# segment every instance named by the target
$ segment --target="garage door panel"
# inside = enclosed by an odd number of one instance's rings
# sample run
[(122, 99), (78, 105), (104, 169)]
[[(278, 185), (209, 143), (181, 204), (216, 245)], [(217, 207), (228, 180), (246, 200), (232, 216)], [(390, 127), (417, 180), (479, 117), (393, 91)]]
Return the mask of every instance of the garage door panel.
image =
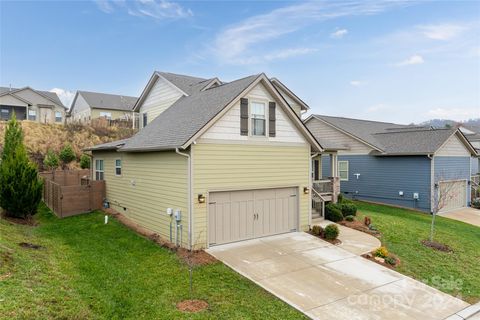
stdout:
[(298, 188), (284, 188), (280, 189), (253, 190), (243, 191), (219, 192), (211, 193), (209, 199), (209, 244), (218, 244), (249, 239), (274, 234), (288, 232), (296, 229), (298, 217), (298, 207), (296, 193)]
[(442, 212), (448, 211), (464, 207), (466, 207), (467, 203), (467, 182), (464, 180), (459, 180), (455, 181), (443, 181), (439, 182), (439, 188), (437, 197), (439, 202), (439, 211)]

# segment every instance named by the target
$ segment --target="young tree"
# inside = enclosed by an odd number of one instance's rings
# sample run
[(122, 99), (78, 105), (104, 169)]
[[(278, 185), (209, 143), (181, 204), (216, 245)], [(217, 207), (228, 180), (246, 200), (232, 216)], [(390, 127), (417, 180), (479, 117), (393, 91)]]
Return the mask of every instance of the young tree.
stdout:
[(80, 158), (80, 167), (83, 169), (89, 169), (90, 167), (90, 157), (86, 154), (82, 154), (82, 156)]
[(66, 144), (60, 152), (59, 155), (59, 157), (62, 163), (62, 168), (65, 169), (67, 165), (71, 162), (76, 159), (76, 156), (70, 144)]
[(432, 216), (429, 241), (432, 242), (434, 241), (435, 225), (436, 220), (436, 216), (447, 204), (450, 199), (458, 196), (458, 193), (455, 189), (455, 185), (451, 183), (441, 185), (439, 181), (446, 180), (443, 175), (437, 175), (436, 180), (435, 189), (433, 197), (434, 200)]
[(5, 210), (7, 215), (14, 217), (25, 218), (36, 213), (38, 205), (41, 199), (43, 183), (38, 176), (38, 171), (36, 167), (28, 158), (25, 147), (23, 143), (23, 134), (21, 128), (14, 115), (7, 125), (5, 135), (4, 148), (0, 165), (0, 206)]
[(59, 158), (55, 152), (52, 150), (50, 149), (48, 150), (43, 163), (44, 163), (45, 167), (53, 171), (59, 166)]

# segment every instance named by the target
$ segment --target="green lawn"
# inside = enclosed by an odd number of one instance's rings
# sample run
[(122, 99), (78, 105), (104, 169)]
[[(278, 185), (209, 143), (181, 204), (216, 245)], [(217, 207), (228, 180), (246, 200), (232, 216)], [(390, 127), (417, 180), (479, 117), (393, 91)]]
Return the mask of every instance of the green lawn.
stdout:
[[(179, 318), (198, 319), (305, 319), (303, 315), (254, 284), (232, 271), (221, 263), (198, 267), (194, 273), (194, 298), (205, 299), (210, 305), (209, 310), (194, 314), (181, 313), (175, 309), (176, 302), (189, 298), (187, 267), (172, 253), (130, 231), (114, 219), (104, 226), (103, 214), (94, 213), (58, 220), (42, 205), (36, 219), (41, 223), (36, 227), (16, 225), (0, 220), (0, 319), (7, 319), (175, 319)], [(28, 242), (41, 245), (46, 248), (38, 250), (21, 248), (19, 242)]]
[(431, 216), (406, 209), (402, 209), (360, 202), (356, 202), (359, 209), (359, 220), (366, 215), (372, 218), (372, 222), (382, 234), (381, 241), (389, 250), (401, 259), (401, 264), (397, 270), (406, 275), (424, 281), (445, 292), (455, 295), (460, 294), (465, 301), (472, 303), (480, 301), (480, 228), (461, 222), (441, 217), (436, 217), (436, 231), (434, 240), (448, 245), (453, 249), (453, 253), (440, 252), (423, 246), (420, 241), (429, 238)]

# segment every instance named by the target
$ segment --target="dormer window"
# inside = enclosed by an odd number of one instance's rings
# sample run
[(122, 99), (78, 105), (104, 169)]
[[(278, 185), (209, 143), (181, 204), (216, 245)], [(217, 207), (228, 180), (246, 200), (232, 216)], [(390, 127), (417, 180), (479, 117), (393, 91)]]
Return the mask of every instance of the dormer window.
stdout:
[(265, 110), (266, 108), (264, 103), (252, 102), (250, 106), (251, 129), (251, 135), (254, 136), (265, 136), (266, 128), (266, 118), (265, 114), (266, 114)]

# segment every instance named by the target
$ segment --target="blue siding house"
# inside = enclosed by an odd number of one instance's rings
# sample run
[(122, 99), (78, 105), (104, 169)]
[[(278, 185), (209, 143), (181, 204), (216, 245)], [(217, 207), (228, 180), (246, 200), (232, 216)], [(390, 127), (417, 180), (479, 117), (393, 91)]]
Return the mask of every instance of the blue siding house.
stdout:
[[(470, 205), (470, 196), (472, 164), (474, 157), (477, 161), (478, 153), (458, 128), (446, 129), (434, 129), (430, 127), (412, 126), (381, 122), (317, 115), (312, 115), (305, 120), (305, 124), (321, 144), (337, 146), (338, 153), (337, 174), (340, 178), (340, 191), (350, 198), (411, 208), (426, 212), (448, 211)], [(313, 173), (321, 178), (327, 178), (331, 173), (331, 163), (324, 156), (314, 159), (320, 164), (314, 164), (312, 168), (320, 168), (321, 173)]]

